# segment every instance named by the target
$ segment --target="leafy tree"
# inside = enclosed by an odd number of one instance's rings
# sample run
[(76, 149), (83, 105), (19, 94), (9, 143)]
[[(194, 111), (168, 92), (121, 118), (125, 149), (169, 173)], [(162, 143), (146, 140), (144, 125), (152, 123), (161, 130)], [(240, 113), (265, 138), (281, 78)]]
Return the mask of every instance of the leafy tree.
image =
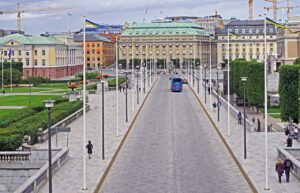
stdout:
[[(12, 83), (15, 84), (19, 84), (22, 80), (22, 72), (18, 71), (20, 70), (12, 69)], [(7, 69), (7, 68), (3, 70), (4, 78), (4, 84), (8, 84), (6, 85), (10, 84), (10, 69)], [(2, 73), (0, 73), (0, 79), (2, 79)]]
[(262, 63), (254, 63), (250, 62), (247, 67), (248, 68), (247, 73), (248, 73), (247, 76), (248, 77), (246, 85), (247, 95), (247, 99), (249, 104), (250, 103), (252, 105), (258, 104), (259, 106), (263, 106), (264, 102), (264, 67)]
[(294, 64), (300, 64), (300, 57), (296, 58), (296, 60), (294, 62)]
[(298, 89), (299, 91), (299, 66), (296, 66), (284, 65), (280, 68), (279, 73), (280, 73), (279, 86), (280, 104), (281, 114), (281, 119), (284, 121), (288, 121), (290, 116), (293, 120), (298, 120), (299, 112)]
[(120, 64), (121, 64), (121, 68), (123, 69), (127, 68), (126, 67), (127, 62), (126, 59), (121, 59), (117, 62)]

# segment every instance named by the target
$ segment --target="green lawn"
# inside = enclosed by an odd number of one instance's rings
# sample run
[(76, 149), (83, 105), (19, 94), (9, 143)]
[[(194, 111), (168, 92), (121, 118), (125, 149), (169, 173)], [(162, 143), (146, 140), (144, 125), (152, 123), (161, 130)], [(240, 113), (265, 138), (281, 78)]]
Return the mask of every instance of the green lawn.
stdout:
[(68, 87), (67, 83), (54, 83), (56, 84), (52, 83), (54, 84), (41, 84), (37, 85), (37, 88), (44, 88), (59, 89), (68, 89)]
[(0, 109), (0, 117), (5, 116), (9, 114), (12, 114), (17, 112), (19, 110), (17, 109)]
[(12, 91), (10, 88), (6, 88), (5, 91), (7, 93), (22, 93), (37, 92), (46, 91), (50, 91), (53, 89), (47, 88), (42, 88), (30, 87), (32, 88), (26, 87), (15, 87), (17, 88), (12, 88)]
[(21, 96), (6, 96), (0, 97), (0, 105), (3, 106), (29, 106), (30, 100), (31, 98), (31, 105), (38, 105), (43, 103), (43, 100), (49, 99), (53, 99), (54, 100), (60, 98), (60, 96), (54, 96), (50, 95), (44, 96), (37, 96), (33, 95), (30, 97), (29, 95), (23, 96), (23, 95)]

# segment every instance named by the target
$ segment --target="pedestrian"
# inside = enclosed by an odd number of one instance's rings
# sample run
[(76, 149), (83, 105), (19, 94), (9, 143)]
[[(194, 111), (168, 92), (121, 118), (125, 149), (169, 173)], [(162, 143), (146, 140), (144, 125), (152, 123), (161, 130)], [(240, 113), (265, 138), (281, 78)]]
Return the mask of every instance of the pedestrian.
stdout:
[(278, 159), (278, 160), (275, 167), (275, 171), (277, 172), (279, 180), (279, 183), (281, 183), (281, 178), (284, 172), (284, 165), (281, 160), (282, 159)]
[(243, 124), (241, 123), (242, 117), (242, 116), (241, 112), (238, 112), (238, 124)]
[(289, 175), (292, 168), (293, 170), (293, 164), (291, 160), (287, 157), (284, 162), (284, 169), (286, 177), (286, 182), (289, 182)]
[(119, 92), (121, 92), (121, 90), (122, 86), (120, 84), (119, 86)]
[(208, 87), (208, 93), (210, 96), (210, 87)]
[(93, 152), (92, 149), (93, 151), (93, 146), (90, 140), (89, 140), (87, 145), (86, 146), (88, 154), (88, 157), (90, 160)]
[(293, 140), (291, 136), (290, 135), (287, 139), (287, 143), (286, 141), (287, 147), (292, 147)]
[(123, 92), (125, 92), (125, 86), (122, 86)]
[(289, 137), (290, 131), (288, 127), (287, 127), (283, 130), (285, 130), (285, 134), (287, 137), (288, 135)]
[(215, 101), (212, 105), (215, 113), (215, 110), (217, 106), (216, 102)]
[(254, 125), (255, 122), (255, 118), (253, 116), (252, 121)]

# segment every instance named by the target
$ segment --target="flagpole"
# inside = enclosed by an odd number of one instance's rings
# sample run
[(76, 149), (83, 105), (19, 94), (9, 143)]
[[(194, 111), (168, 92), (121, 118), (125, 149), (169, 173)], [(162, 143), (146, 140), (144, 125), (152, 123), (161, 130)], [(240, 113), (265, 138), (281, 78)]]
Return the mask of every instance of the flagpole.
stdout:
[[(146, 75), (145, 80), (148, 84), (149, 82), (148, 71), (147, 67), (148, 69), (148, 60), (147, 62), (148, 56), (148, 46), (146, 42), (146, 54), (145, 59), (146, 63), (145, 67), (146, 66), (145, 73)], [(149, 83), (148, 86), (149, 88)]]
[(134, 112), (134, 50), (133, 46), (134, 48), (134, 43), (132, 40), (132, 77), (131, 84), (132, 98), (132, 112)]
[(200, 85), (201, 99), (203, 96), (203, 91), (202, 84), (203, 86), (202, 72), (202, 42), (200, 39)]
[(227, 60), (228, 60), (227, 63), (227, 90), (228, 110), (227, 115), (228, 113), (228, 128), (227, 135), (230, 136), (230, 106), (231, 108), (230, 99), (230, 80), (229, 82), (230, 76), (230, 58), (229, 53), (230, 55), (229, 48), (230, 44), (229, 43), (229, 30), (228, 28), (227, 41), (227, 49), (228, 53)]
[(211, 41), (211, 37), (209, 37), (209, 39), (210, 45), (209, 43), (210, 49), (210, 73), (209, 80), (209, 84), (210, 94), (209, 92), (210, 96), (209, 101), (210, 101), (209, 103), (210, 111), (212, 107), (211, 103), (212, 105), (212, 89), (211, 84), (212, 80), (211, 82), (212, 74), (211, 73), (212, 61), (212, 57), (211, 50), (212, 52)]
[(118, 44), (116, 41), (116, 97), (117, 103), (116, 112), (117, 110), (116, 115), (116, 122), (117, 126), (116, 137), (120, 136), (119, 135), (119, 119), (118, 115), (119, 111), (119, 88), (118, 90), (119, 86), (119, 83), (118, 78), (119, 74), (118, 69), (119, 69), (118, 56), (119, 52), (118, 51)]
[(268, 177), (268, 136), (267, 119), (268, 121), (267, 114), (267, 38), (267, 30), (266, 19), (265, 17), (264, 24), (264, 47), (265, 45), (264, 53), (265, 51), (264, 66), (264, 103), (265, 103), (264, 106), (265, 128), (265, 178), (266, 178), (265, 190), (269, 190)]
[(4, 94), (4, 71), (3, 73), (4, 67), (4, 61), (3, 54), (4, 56), (4, 51), (3, 48), (1, 53), (2, 61), (2, 77), (1, 75), (2, 79), (2, 94)]
[(10, 88), (12, 92), (12, 59), (10, 59)]
[(81, 189), (85, 190), (87, 189), (86, 184), (86, 162), (85, 153), (86, 146), (85, 148), (86, 142), (85, 140), (86, 136), (86, 26), (85, 26), (86, 21), (86, 17), (84, 15), (83, 20), (84, 18), (84, 23), (83, 40), (83, 47), (84, 55), (83, 62), (84, 60), (83, 67), (83, 188)]
[(195, 74), (196, 60), (196, 49), (194, 49), (194, 59), (193, 72), (192, 70), (193, 74), (193, 86), (195, 86)]

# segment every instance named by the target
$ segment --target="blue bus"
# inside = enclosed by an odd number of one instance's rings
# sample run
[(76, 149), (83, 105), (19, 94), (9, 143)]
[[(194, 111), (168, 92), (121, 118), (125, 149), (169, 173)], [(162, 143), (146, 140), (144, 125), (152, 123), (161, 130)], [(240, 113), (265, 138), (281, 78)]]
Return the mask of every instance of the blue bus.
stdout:
[(171, 91), (174, 92), (182, 92), (182, 88), (183, 82), (182, 78), (178, 77), (172, 77), (171, 80)]

